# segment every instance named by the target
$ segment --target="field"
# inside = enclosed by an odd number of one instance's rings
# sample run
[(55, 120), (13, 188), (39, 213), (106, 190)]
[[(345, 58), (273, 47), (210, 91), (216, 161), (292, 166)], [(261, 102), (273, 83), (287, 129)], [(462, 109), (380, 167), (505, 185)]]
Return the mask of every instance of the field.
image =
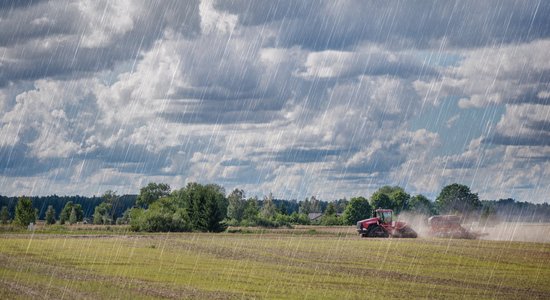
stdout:
[(269, 230), (247, 229), (234, 229), (222, 234), (191, 233), (137, 234), (105, 230), (101, 232), (75, 231), (60, 233), (0, 233), (0, 299), (27, 298), (65, 299), (84, 298), (134, 299), (149, 298), (243, 299), (258, 298), (327, 299), (408, 298), (550, 299), (550, 244), (522, 242), (479, 240), (417, 239), (359, 239), (351, 227), (324, 228), (316, 227), (302, 227), (295, 229)]

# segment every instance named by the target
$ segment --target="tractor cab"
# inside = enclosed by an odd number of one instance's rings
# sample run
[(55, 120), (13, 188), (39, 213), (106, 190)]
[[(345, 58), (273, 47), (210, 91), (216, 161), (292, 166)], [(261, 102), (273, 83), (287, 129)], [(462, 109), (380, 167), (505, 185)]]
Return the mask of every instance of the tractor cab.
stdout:
[(393, 211), (389, 209), (378, 209), (376, 210), (375, 211), (375, 217), (378, 217), (381, 224), (390, 225), (391, 227), (392, 221), (392, 217)]

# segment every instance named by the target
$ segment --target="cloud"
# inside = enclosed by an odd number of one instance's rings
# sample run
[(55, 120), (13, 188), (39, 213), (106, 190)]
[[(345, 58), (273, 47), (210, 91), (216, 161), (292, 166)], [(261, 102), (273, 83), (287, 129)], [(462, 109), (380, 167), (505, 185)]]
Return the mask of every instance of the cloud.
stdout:
[(418, 93), (433, 102), (443, 101), (447, 97), (461, 97), (459, 104), (460, 108), (481, 107), (498, 104), (519, 104), (523, 103), (548, 104), (548, 99), (543, 97), (550, 81), (550, 54), (547, 50), (550, 46), (550, 40), (546, 39), (518, 45), (511, 45), (495, 48), (483, 48), (464, 52), (462, 60), (455, 66), (447, 67), (442, 70), (443, 75), (437, 79), (428, 81), (418, 80), (414, 83)]
[(305, 70), (298, 75), (308, 78), (343, 78), (356, 77), (360, 75), (389, 75), (401, 77), (411, 77), (433, 76), (437, 75), (437, 71), (428, 65), (418, 57), (411, 53), (390, 51), (374, 46), (370, 47), (362, 47), (354, 51), (344, 51), (328, 50), (316, 52), (310, 52), (305, 63)]
[(494, 144), (507, 145), (544, 146), (550, 146), (550, 102), (545, 105), (539, 104), (507, 105), (505, 114), (501, 118), (496, 127), (494, 132), (485, 139), (484, 142)]
[[(411, 191), (434, 194), (445, 184), (457, 181), (468, 183), (488, 197), (530, 185), (534, 191), (547, 183), (548, 144), (549, 34), (546, 17), (550, 7), (546, 2), (416, 2), (377, 4), (359, 1), (184, 1), (79, 1), (39, 1), (31, 4), (0, 6), (0, 177), (0, 188), (10, 194), (60, 193), (99, 194), (106, 189), (134, 192), (149, 181), (163, 181), (178, 187), (190, 181), (217, 182), (229, 189), (240, 186), (250, 195), (272, 192), (278, 197), (299, 198), (313, 194), (326, 199), (354, 195), (367, 196), (383, 184), (399, 184)], [(463, 124), (471, 110), (489, 108), (498, 124), (471, 121), (473, 127), (484, 126), (470, 143), (452, 144), (456, 137), (436, 126), (419, 127), (417, 123), (447, 125), (459, 135), (472, 131)], [(452, 154), (441, 153), (442, 144), (447, 147), (456, 146)], [(461, 106), (440, 105), (443, 101), (455, 101)], [(437, 121), (447, 115), (447, 123)]]
[(517, 1), (493, 1), (429, 2), (413, 1), (380, 4), (375, 2), (355, 1), (301, 1), (297, 3), (285, 0), (277, 1), (245, 1), (216, 2), (215, 8), (238, 15), (239, 23), (244, 26), (274, 27), (277, 32), (276, 44), (287, 46), (299, 45), (304, 48), (317, 50), (350, 48), (365, 41), (369, 41), (401, 48), (412, 47), (424, 48), (433, 47), (480, 47), (507, 43), (528, 42), (536, 39), (548, 37), (550, 33), (546, 16), (550, 13), (550, 5), (544, 1), (531, 2)]
[(438, 144), (438, 135), (423, 129), (413, 132), (400, 132), (396, 135), (374, 141), (368, 144), (365, 148), (353, 155), (346, 163), (346, 171), (353, 173), (363, 173), (388, 172), (401, 165), (414, 155), (423, 156), (429, 154), (432, 147)]
[(54, 76), (86, 76), (94, 72), (112, 68), (118, 63), (135, 59), (143, 49), (148, 49), (167, 27), (189, 37), (198, 34), (200, 28), (197, 2), (164, 1), (162, 6), (158, 1), (82, 1), (78, 2), (62, 1), (48, 1), (1, 12), (4, 16), (0, 18), (0, 50), (3, 54), (0, 60), (0, 86), (4, 86), (10, 82), (21, 80), (37, 79)]

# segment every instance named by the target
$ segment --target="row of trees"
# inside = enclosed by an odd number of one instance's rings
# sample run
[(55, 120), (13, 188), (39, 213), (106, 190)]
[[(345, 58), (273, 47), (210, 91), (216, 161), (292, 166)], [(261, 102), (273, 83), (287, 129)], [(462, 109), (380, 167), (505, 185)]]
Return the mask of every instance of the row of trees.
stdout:
[[(20, 197), (15, 208), (15, 215), (13, 220), (13, 224), (22, 226), (26, 226), (35, 222), (38, 218), (38, 209), (34, 208), (30, 197)], [(74, 204), (70, 201), (68, 201), (59, 216), (59, 223), (63, 224), (67, 223), (74, 224), (82, 221), (84, 216), (81, 204)], [(57, 223), (55, 210), (52, 205), (49, 205), (45, 214), (45, 223), (49, 225)], [(8, 224), (11, 220), (7, 205), (3, 206), (0, 211), (0, 224)]]
[[(129, 224), (134, 231), (209, 231), (216, 232), (224, 230), (228, 225), (239, 226), (258, 226), (273, 227), (296, 224), (351, 225), (362, 219), (370, 217), (375, 208), (392, 208), (396, 214), (411, 212), (426, 215), (452, 213), (469, 214), (473, 212), (484, 216), (495, 215), (503, 204), (517, 203), (512, 200), (493, 202), (487, 201), (481, 202), (477, 194), (471, 192), (468, 186), (457, 184), (445, 186), (434, 202), (422, 195), (411, 196), (403, 188), (396, 186), (385, 186), (376, 191), (370, 198), (357, 197), (329, 202), (321, 201), (312, 197), (299, 202), (273, 199), (272, 194), (260, 201), (257, 197), (246, 198), (245, 190), (235, 189), (226, 197), (224, 189), (218, 185), (191, 183), (184, 188), (172, 192), (169, 185), (161, 183), (151, 183), (140, 189), (140, 194), (134, 197), (131, 206), (113, 191), (107, 191), (100, 199), (102, 200), (94, 209), (93, 224)], [(83, 220), (85, 215), (81, 204), (68, 201), (56, 219), (56, 209), (50, 204), (45, 213), (46, 223), (74, 224)], [(38, 210), (33, 207), (31, 199), (22, 196), (18, 202), (15, 211), (14, 224), (25, 225), (38, 219)], [(5, 224), (10, 220), (9, 210), (4, 206), (0, 212), (0, 221)], [(319, 220), (311, 221), (307, 214), (323, 212), (323, 216)]]
[[(61, 213), (68, 202), (72, 202), (74, 204), (79, 204), (82, 208), (84, 218), (92, 218), (96, 207), (100, 204), (105, 201), (104, 196), (105, 195), (88, 197), (79, 195), (73, 196), (65, 196), (52, 195), (48, 196), (35, 196), (27, 197), (31, 199), (34, 208), (38, 209), (38, 219), (45, 220), (49, 206), (51, 206), (55, 212), (55, 219), (59, 220)], [(113, 217), (116, 218), (121, 217), (124, 212), (129, 208), (135, 205), (136, 201), (137, 195), (122, 195), (116, 197), (116, 203)], [(0, 208), (6, 206), (9, 214), (13, 217), (15, 212), (15, 207), (19, 201), (19, 197), (8, 197), (0, 195)]]

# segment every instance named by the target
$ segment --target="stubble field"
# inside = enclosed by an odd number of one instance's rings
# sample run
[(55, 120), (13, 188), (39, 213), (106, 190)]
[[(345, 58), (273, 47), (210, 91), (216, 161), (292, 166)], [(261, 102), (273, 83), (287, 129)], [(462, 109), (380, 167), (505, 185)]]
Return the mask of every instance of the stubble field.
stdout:
[(321, 228), (303, 228), (278, 230), (237, 229), (227, 233), (216, 234), (200, 233), (175, 233), (153, 234), (70, 232), (60, 234), (42, 233), (0, 233), (0, 298), (111, 299), (170, 298), (225, 299), (275, 298), (286, 299), (384, 299), (388, 298), (489, 299), (550, 299), (550, 244), (508, 241), (429, 239), (359, 239), (353, 227)]

